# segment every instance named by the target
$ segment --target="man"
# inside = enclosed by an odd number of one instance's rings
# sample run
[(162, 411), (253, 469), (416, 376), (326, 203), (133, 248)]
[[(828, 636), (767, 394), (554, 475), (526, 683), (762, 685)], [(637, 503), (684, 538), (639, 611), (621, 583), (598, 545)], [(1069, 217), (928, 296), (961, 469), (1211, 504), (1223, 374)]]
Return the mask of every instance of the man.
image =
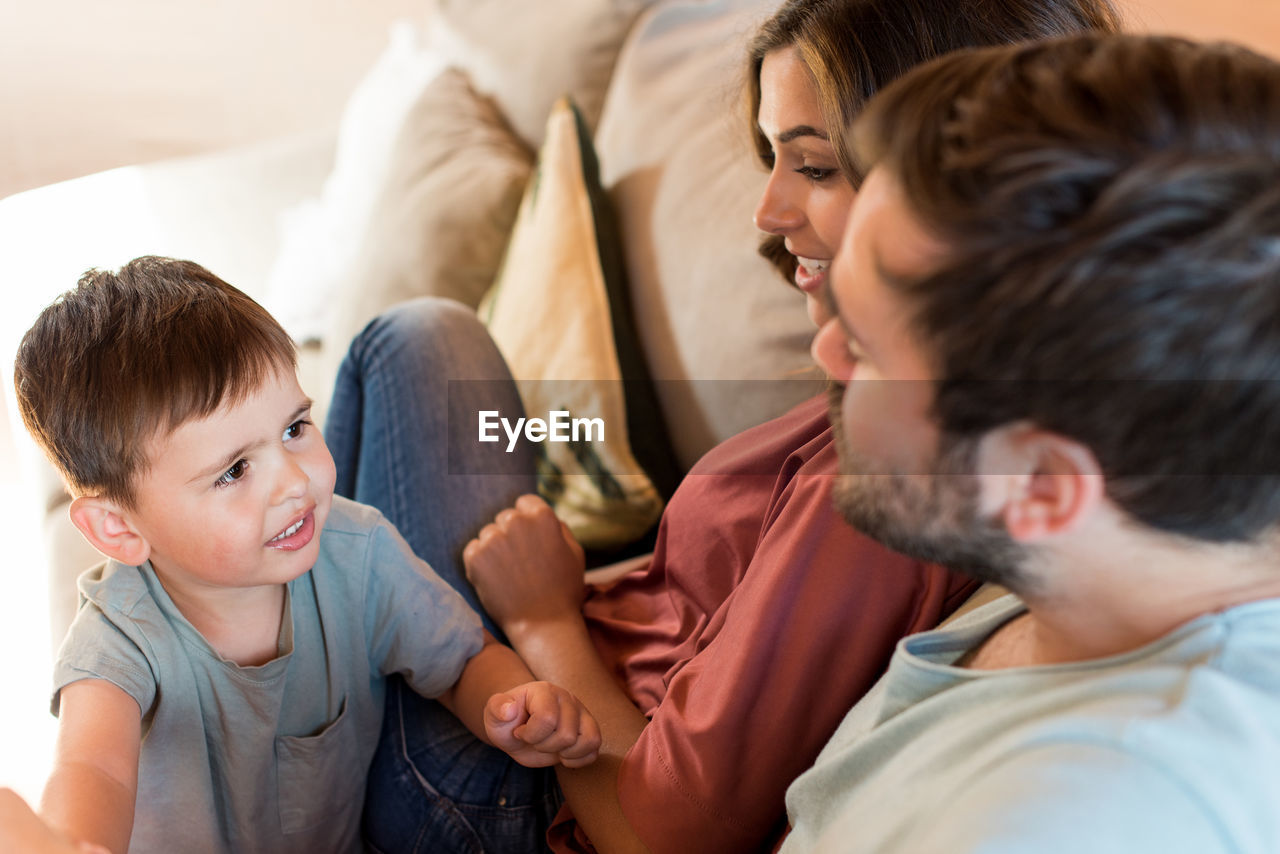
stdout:
[(1022, 852), (1280, 852), (1280, 232), (1280, 66), (1242, 49), (1155, 38), (1086, 36), (1047, 43), (953, 54), (910, 74), (875, 100), (854, 128), (855, 160), (868, 170), (830, 278), (831, 319), (814, 340), (814, 355), (839, 385), (832, 404), (843, 464), (837, 502), (850, 522), (896, 549), (1002, 584), (1015, 592), (940, 630), (902, 641), (885, 677), (851, 712), (817, 761), (788, 791), (791, 832), (783, 851)]

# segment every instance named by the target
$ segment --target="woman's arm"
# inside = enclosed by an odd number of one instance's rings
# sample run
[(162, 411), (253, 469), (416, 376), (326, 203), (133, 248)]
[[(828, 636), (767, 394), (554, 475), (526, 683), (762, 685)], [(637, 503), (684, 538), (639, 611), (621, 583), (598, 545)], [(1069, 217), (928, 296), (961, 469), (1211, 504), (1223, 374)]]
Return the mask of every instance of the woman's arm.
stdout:
[(602, 739), (599, 757), (593, 765), (578, 769), (558, 768), (557, 775), (563, 791), (578, 823), (601, 854), (647, 851), (623, 813), (618, 795), (618, 776), (623, 757), (637, 741), (648, 721), (619, 687), (598, 656), (580, 614), (563, 620), (533, 624), (514, 624), (507, 630), (509, 639), (537, 676), (567, 687), (591, 710), (600, 728)]
[(463, 550), (467, 573), (488, 613), (500, 624), (515, 648), (536, 676), (568, 688), (589, 708), (600, 727), (602, 742), (599, 760), (584, 769), (556, 769), (561, 786), (578, 822), (601, 854), (646, 850), (623, 814), (616, 790), (621, 761), (645, 727), (647, 720), (616, 683), (594, 649), (581, 614), (584, 586), (582, 551), (544, 502), (533, 496), (524, 496), (510, 509), (504, 511)]
[(665, 695), (648, 722), (630, 704), (608, 668), (599, 659), (580, 612), (583, 596), (582, 565), (551, 512), (522, 497), (514, 513), (506, 510), (463, 552), (470, 576), (486, 606), (537, 675), (557, 680), (578, 694), (599, 719), (604, 739), (601, 760), (585, 773), (562, 774), (566, 795), (581, 827), (600, 851), (624, 850), (636, 835), (655, 850), (743, 851), (769, 844), (785, 826), (784, 794), (789, 783), (812, 762), (843, 717), (883, 670), (900, 636), (935, 625), (963, 586), (943, 570), (891, 553), (842, 522), (831, 500), (832, 477), (801, 477), (769, 511), (771, 521), (753, 547), (741, 579), (712, 616), (716, 628), (703, 634), (691, 658), (670, 675)]
[(75, 840), (99, 844), (118, 854), (127, 851), (133, 825), (141, 735), (141, 713), (136, 701), (118, 686), (101, 679), (84, 679), (65, 686), (60, 692), (59, 727), (53, 770), (45, 787), (40, 812), (49, 825)]

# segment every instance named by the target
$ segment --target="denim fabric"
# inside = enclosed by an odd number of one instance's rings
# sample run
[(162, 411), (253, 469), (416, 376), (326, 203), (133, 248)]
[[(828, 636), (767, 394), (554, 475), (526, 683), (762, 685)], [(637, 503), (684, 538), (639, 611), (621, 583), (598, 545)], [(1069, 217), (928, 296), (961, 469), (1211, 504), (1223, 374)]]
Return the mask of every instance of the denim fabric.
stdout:
[[(425, 298), (405, 303), (371, 322), (353, 341), (338, 373), (324, 433), (337, 467), (337, 493), (377, 507), (397, 527), (418, 555), (481, 612), (475, 592), (465, 580), (460, 549), (499, 511), (511, 505), (519, 494), (536, 491), (535, 460), (529, 443), (522, 443), (510, 454), (499, 444), (483, 445), (475, 439), (474, 420), (478, 411), (486, 408), (519, 417), (523, 412), (517, 391), (499, 351), (473, 312), (457, 302), (436, 298)], [(487, 627), (497, 635), (496, 626), (485, 616)]]
[(366, 846), (385, 854), (404, 852), (459, 852), (463, 854), (522, 854), (546, 850), (545, 833), (563, 801), (552, 769), (531, 769), (520, 766), (502, 752), (479, 741), (452, 715), (438, 703), (420, 697), (397, 678), (389, 687), (380, 745), (370, 770), (363, 823)]
[[(482, 408), (518, 417), (523, 413), (517, 391), (497, 348), (472, 310), (449, 300), (427, 298), (405, 303), (371, 322), (354, 340), (339, 370), (324, 433), (337, 467), (337, 493), (380, 508), (422, 558), (481, 614), (488, 629), (501, 638), (495, 623), (483, 612), (462, 568), (461, 549), (498, 511), (511, 505), (520, 494), (535, 491), (534, 460), (526, 442), (513, 453), (477, 442), (471, 421)], [(412, 692), (397, 675), (389, 678), (382, 736), (370, 771), (364, 818), (365, 844), (380, 852), (529, 852), (543, 849), (545, 831), (562, 800), (551, 769), (527, 769), (475, 738), (443, 707)]]

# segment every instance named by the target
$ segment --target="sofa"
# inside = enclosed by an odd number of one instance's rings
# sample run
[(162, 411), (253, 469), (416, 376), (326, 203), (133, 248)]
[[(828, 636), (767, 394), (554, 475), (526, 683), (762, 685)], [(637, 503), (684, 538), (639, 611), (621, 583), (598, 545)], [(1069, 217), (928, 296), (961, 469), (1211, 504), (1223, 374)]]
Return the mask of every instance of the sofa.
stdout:
[[(11, 354), (36, 313), (89, 267), (115, 267), (140, 254), (157, 254), (194, 259), (266, 304), (299, 341), (302, 382), (322, 418), (336, 367), (350, 340), (368, 320), (401, 300), (435, 294), (479, 306), (501, 275), (505, 294), (531, 265), (511, 259), (533, 182), (547, 179), (549, 134), (579, 132), (586, 183), (597, 181), (592, 211), (597, 246), (580, 249), (618, 262), (606, 294), (619, 349), (629, 335), (651, 396), (626, 404), (662, 427), (666, 462), (678, 476), (714, 443), (782, 412), (822, 387), (807, 353), (812, 331), (800, 298), (754, 250), (760, 238), (750, 218), (765, 179), (748, 141), (740, 91), (745, 42), (779, 0), (565, 0), (549, 16), (542, 5), (505, 0), (435, 0), (420, 19), (396, 25), (386, 49), (351, 96), (339, 127), (234, 150), (113, 170), (0, 199), (0, 227), (16, 308), (0, 320), (5, 391), (26, 478), (43, 515), (53, 640), (56, 645), (77, 607), (73, 578), (99, 558), (69, 524), (66, 492), (14, 417)], [(533, 293), (563, 293), (572, 274), (553, 265), (540, 282), (518, 284)], [(569, 300), (537, 330), (554, 340), (580, 303)], [(534, 251), (557, 240), (576, 256), (574, 239), (542, 232), (524, 242)], [(547, 123), (568, 102), (574, 122)]]

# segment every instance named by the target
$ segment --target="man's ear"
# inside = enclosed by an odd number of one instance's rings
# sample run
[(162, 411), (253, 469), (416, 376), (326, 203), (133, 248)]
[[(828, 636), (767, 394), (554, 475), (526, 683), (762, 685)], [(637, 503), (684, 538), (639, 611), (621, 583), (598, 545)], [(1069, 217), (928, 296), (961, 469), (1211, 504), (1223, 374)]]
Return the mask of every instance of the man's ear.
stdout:
[(69, 511), (71, 520), (93, 547), (107, 556), (127, 565), (138, 566), (149, 558), (150, 543), (136, 530), (125, 511), (115, 502), (95, 496), (82, 496), (72, 500)]
[(993, 457), (999, 458), (1002, 476), (997, 512), (1011, 537), (1018, 541), (1030, 541), (1065, 533), (1080, 523), (1105, 498), (1105, 485), (1101, 468), (1091, 450), (1084, 444), (1055, 433), (1024, 425), (1002, 431), (990, 437), (995, 445)]

